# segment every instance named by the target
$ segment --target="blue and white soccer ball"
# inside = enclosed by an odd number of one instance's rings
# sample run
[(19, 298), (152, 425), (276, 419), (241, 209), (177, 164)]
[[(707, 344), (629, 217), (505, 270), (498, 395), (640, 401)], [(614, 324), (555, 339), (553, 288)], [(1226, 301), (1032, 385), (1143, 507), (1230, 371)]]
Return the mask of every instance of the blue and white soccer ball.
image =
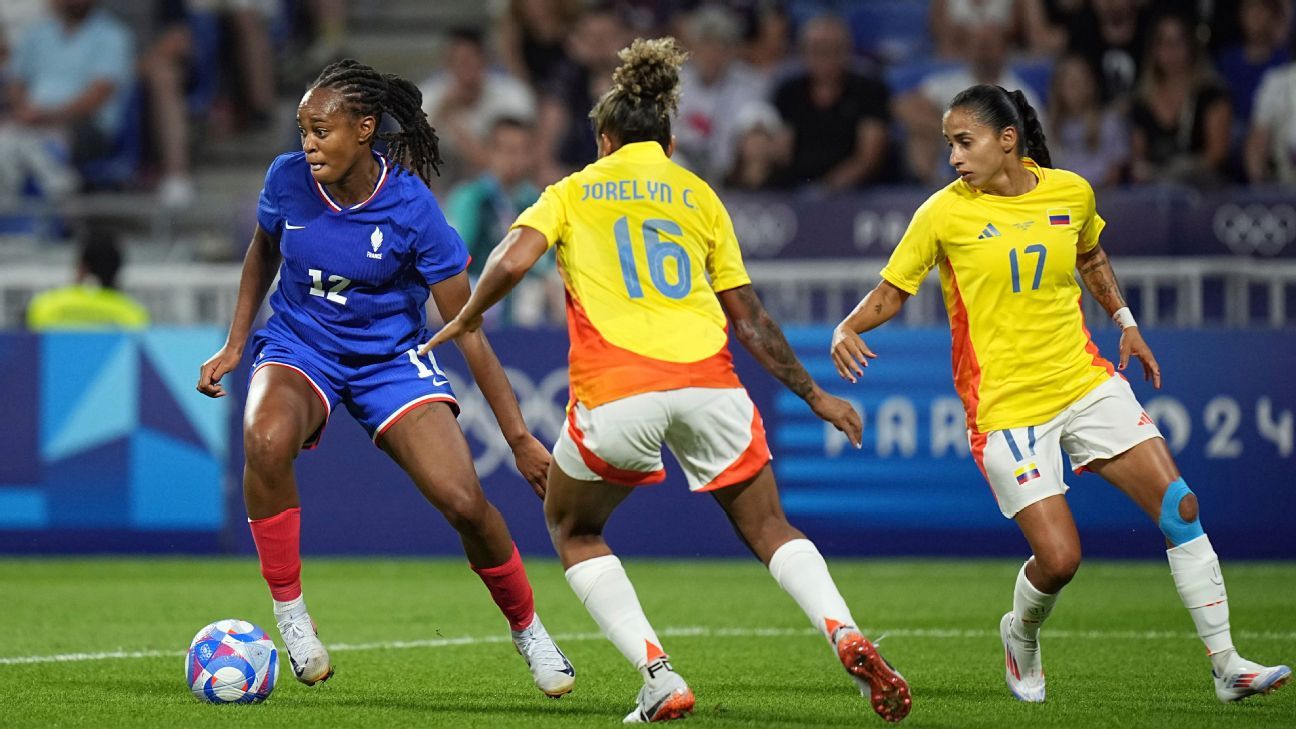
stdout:
[(196, 634), (186, 656), (186, 680), (193, 696), (201, 701), (218, 704), (231, 703), (258, 703), (269, 697), (275, 685), (278, 672), (278, 651), (272, 639), (259, 627), (249, 622), (235, 619), (226, 619), (209, 624)]

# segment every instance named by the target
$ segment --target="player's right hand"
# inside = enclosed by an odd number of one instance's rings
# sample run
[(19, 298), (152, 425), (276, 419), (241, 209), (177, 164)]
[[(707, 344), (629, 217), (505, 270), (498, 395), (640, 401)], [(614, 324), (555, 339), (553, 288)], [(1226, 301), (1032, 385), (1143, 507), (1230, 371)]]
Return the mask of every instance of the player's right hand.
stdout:
[(241, 359), (242, 351), (227, 344), (202, 365), (196, 389), (201, 393), (212, 398), (217, 398), (225, 396), (227, 392), (220, 383), (222, 377), (237, 367)]
[(862, 441), (862, 420), (860, 415), (850, 403), (843, 399), (829, 394), (816, 386), (807, 401), (814, 413), (823, 420), (831, 424), (839, 431), (845, 434), (851, 443), (857, 448), (861, 447)]
[(869, 365), (867, 360), (877, 357), (863, 341), (857, 333), (846, 327), (839, 326), (834, 330), (830, 352), (833, 361), (840, 377), (854, 384), (864, 374), (863, 369)]

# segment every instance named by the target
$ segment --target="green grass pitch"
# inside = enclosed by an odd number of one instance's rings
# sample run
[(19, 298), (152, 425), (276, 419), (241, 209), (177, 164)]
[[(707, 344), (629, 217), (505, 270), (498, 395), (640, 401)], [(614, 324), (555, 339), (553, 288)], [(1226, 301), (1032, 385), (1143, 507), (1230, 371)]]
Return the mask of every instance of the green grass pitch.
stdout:
[[(305, 560), (306, 597), (338, 671), (332, 681), (310, 689), (293, 681), (283, 657), (279, 684), (269, 702), (247, 706), (210, 706), (192, 700), (183, 681), (182, 655), (195, 631), (214, 619), (239, 616), (274, 631), (269, 600), (253, 558), (208, 560), (0, 560), (0, 727), (527, 727), (613, 727), (631, 707), (639, 680), (576, 602), (555, 561), (529, 560), (539, 611), (578, 670), (575, 693), (555, 702), (537, 692), (484, 588), (461, 560)], [(1042, 636), (1050, 699), (1045, 705), (1022, 705), (1005, 689), (997, 630), (1019, 562), (1006, 561), (837, 560), (829, 564), (862, 626), (874, 637), (886, 632), (882, 651), (912, 682), (914, 701), (909, 727), (1296, 727), (1296, 686), (1230, 706), (1216, 702), (1207, 661), (1176, 596), (1165, 563), (1088, 562), (1063, 596)], [(883, 727), (801, 613), (756, 561), (661, 561), (626, 559), (627, 569), (674, 665), (697, 691), (697, 710), (687, 727)], [(1255, 661), (1296, 662), (1296, 563), (1226, 564), (1235, 642)]]

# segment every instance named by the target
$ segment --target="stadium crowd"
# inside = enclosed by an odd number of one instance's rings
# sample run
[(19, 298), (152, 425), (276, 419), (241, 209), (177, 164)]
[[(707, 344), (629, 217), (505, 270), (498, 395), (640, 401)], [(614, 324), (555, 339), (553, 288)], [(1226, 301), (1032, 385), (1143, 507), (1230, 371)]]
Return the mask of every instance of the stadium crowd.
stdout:
[[(439, 65), (425, 70), (424, 107), (439, 133), (446, 162), (436, 188), (474, 247), (491, 245), (505, 225), (549, 183), (595, 159), (595, 144), (586, 118), (593, 101), (609, 86), (618, 51), (636, 36), (675, 34), (690, 52), (676, 127), (677, 159), (723, 189), (828, 191), (888, 184), (940, 185), (949, 175), (939, 131), (941, 109), (958, 90), (981, 81), (1022, 89), (1044, 118), (1055, 162), (1101, 185), (1171, 182), (1201, 187), (1252, 183), (1296, 185), (1296, 55), (1292, 0), (786, 0), (495, 0), (476, 26), (443, 29)], [(264, 131), (276, 99), (293, 97), (324, 63), (346, 54), (349, 2), (339, 0), (0, 0), (6, 93), (0, 132), (0, 196), (59, 196), (86, 189), (154, 190), (163, 205), (187, 206), (196, 200), (192, 174), (197, 141)]]

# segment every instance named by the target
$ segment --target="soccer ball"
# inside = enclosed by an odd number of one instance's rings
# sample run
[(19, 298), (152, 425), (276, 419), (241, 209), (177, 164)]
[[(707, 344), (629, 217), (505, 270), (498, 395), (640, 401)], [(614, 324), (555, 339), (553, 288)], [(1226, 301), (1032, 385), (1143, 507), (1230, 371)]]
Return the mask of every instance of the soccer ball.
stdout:
[(269, 697), (276, 682), (278, 671), (278, 651), (272, 639), (259, 627), (249, 622), (235, 619), (226, 619), (209, 624), (198, 632), (191, 643), (186, 658), (186, 681), (193, 696), (201, 701), (218, 704), (229, 703), (257, 703)]

